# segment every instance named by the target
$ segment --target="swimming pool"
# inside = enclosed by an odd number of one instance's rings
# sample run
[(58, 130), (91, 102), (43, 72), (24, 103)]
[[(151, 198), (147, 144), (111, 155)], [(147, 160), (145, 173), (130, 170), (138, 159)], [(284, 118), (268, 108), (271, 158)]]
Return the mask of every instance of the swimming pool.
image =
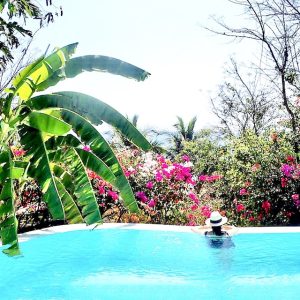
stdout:
[(299, 299), (300, 289), (300, 233), (237, 234), (232, 239), (232, 243), (223, 247), (213, 247), (204, 236), (189, 232), (179, 232), (159, 230), (131, 230), (112, 228), (98, 230), (73, 231), (34, 238), (21, 244), (23, 256), (11, 258), (0, 254), (0, 299), (86, 299), (188, 299)]

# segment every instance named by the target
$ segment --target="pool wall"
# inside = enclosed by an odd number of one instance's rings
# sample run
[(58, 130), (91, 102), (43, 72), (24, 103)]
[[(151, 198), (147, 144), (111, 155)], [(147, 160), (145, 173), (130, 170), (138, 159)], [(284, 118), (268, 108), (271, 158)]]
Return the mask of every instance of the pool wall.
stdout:
[[(169, 225), (147, 224), (123, 223), (106, 223), (97, 226), (93, 225), (77, 224), (65, 225), (50, 227), (39, 230), (32, 231), (24, 233), (18, 235), (20, 242), (27, 241), (28, 239), (42, 235), (48, 235), (56, 233), (77, 230), (90, 230), (94, 229), (97, 230), (113, 228), (123, 229), (144, 230), (157, 230), (166, 231), (189, 232), (193, 232), (193, 229), (197, 228), (197, 226), (183, 226)], [(295, 227), (293, 226), (283, 226), (281, 227), (239, 227), (235, 228), (234, 234), (241, 234), (248, 233), (246, 234), (269, 233), (283, 233), (300, 232), (300, 226)]]

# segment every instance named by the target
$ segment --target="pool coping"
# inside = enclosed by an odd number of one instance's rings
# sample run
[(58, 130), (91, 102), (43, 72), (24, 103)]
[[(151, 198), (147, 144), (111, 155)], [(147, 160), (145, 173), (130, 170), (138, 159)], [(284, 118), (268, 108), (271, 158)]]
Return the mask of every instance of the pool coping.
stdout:
[[(34, 237), (45, 235), (49, 235), (57, 233), (80, 230), (91, 230), (95, 229), (97, 230), (114, 228), (121, 229), (146, 230), (170, 231), (183, 232), (188, 232), (190, 233), (197, 229), (197, 226), (184, 226), (170, 225), (150, 224), (128, 223), (105, 223), (97, 226), (93, 225), (79, 224), (74, 224), (64, 225), (49, 227), (43, 229), (26, 232), (18, 235), (20, 243), (26, 241)], [(257, 233), (261, 234), (268, 233), (300, 233), (300, 226), (283, 226), (281, 227), (234, 227), (234, 234), (253, 234)], [(202, 235), (204, 232), (202, 230)]]

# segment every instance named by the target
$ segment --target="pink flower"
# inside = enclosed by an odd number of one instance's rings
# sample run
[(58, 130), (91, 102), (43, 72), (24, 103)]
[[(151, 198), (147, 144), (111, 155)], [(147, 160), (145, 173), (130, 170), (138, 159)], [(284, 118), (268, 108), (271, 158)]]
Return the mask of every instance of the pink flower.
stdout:
[(119, 198), (118, 194), (116, 192), (109, 190), (107, 194), (109, 196), (115, 201)]
[(290, 164), (284, 164), (281, 166), (281, 170), (286, 177), (292, 177), (292, 174), (290, 173), (292, 173), (294, 169), (293, 166), (288, 165)]
[(193, 211), (197, 210), (198, 206), (197, 204), (194, 204), (190, 207), (192, 211)]
[(294, 194), (291, 196), (294, 201), (300, 200), (299, 199), (299, 194)]
[(195, 185), (196, 183), (196, 181), (191, 178), (187, 178), (186, 180), (186, 184), (187, 183), (191, 185)]
[(294, 203), (297, 208), (299, 208), (300, 204), (300, 200), (294, 200)]
[(160, 164), (162, 164), (166, 162), (164, 157), (161, 155), (157, 155), (157, 159)]
[(241, 211), (245, 210), (245, 208), (243, 204), (237, 204), (236, 207), (237, 212), (241, 212)]
[(295, 158), (293, 156), (289, 155), (286, 157), (287, 162), (293, 164), (295, 163)]
[(197, 225), (195, 221), (189, 221), (188, 224), (188, 226), (196, 226)]
[(144, 192), (140, 191), (138, 192), (136, 192), (135, 196), (136, 194), (136, 196), (141, 202), (145, 203), (149, 200), (148, 199)]
[(85, 145), (82, 149), (85, 151), (90, 152), (91, 150), (91, 148), (87, 145)]
[(188, 214), (188, 216), (187, 216), (190, 221), (191, 221), (195, 220), (195, 216), (192, 214)]
[(154, 207), (156, 204), (154, 200), (152, 198), (148, 203), (149, 208), (150, 207)]
[(211, 213), (211, 211), (209, 207), (207, 206), (203, 206), (202, 205), (201, 210), (202, 215), (208, 218), (210, 217)]
[(195, 194), (191, 192), (190, 194), (189, 192), (189, 198), (194, 201), (195, 204), (199, 204), (199, 200)]
[(247, 189), (243, 188), (241, 190), (240, 188), (239, 194), (242, 195), (248, 195), (248, 193)]
[(131, 176), (131, 172), (127, 170), (125, 170), (124, 173), (127, 178)]
[(288, 180), (288, 179), (283, 177), (282, 179), (281, 177), (281, 185), (283, 188), (287, 186)]
[(262, 203), (262, 207), (265, 211), (266, 215), (268, 213), (271, 207), (271, 203), (270, 202), (266, 200), (267, 201), (265, 201)]
[(216, 174), (214, 175), (210, 175), (212, 176), (202, 174), (202, 175), (199, 176), (199, 181), (213, 182), (222, 178), (224, 176)]
[(88, 177), (91, 179), (100, 179), (100, 176), (98, 175), (94, 172), (88, 169), (87, 172)]
[(185, 154), (185, 155), (182, 156), (182, 160), (185, 162), (189, 162), (190, 161), (190, 157), (189, 156)]
[(255, 221), (255, 217), (251, 216), (250, 215), (249, 220), (250, 222), (254, 222)]
[(16, 157), (21, 157), (22, 156), (27, 152), (21, 148), (22, 149), (12, 149), (13, 155)]
[(166, 177), (164, 178), (170, 179), (171, 177), (170, 171), (169, 173), (166, 169), (162, 169), (162, 174)]
[(98, 192), (100, 195), (105, 194), (105, 188), (103, 186), (99, 186), (98, 188)]
[(208, 176), (202, 174), (202, 175), (199, 176), (199, 181), (206, 181)]
[(152, 189), (154, 185), (152, 181), (148, 181), (146, 184), (146, 188), (151, 189)]
[(157, 182), (161, 182), (163, 179), (163, 177), (161, 173), (157, 172), (155, 175), (155, 179)]

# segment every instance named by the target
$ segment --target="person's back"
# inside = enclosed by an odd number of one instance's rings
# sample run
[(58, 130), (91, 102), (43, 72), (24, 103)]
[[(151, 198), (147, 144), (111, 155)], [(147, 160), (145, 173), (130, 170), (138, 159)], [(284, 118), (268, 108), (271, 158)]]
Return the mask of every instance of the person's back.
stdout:
[(226, 248), (233, 247), (234, 245), (229, 235), (226, 231), (222, 231), (222, 225), (226, 223), (227, 222), (227, 218), (226, 217), (222, 217), (218, 211), (214, 211), (213, 213), (212, 211), (210, 218), (206, 220), (206, 225), (210, 225), (211, 227), (211, 231), (206, 231), (204, 235), (208, 238), (208, 242), (211, 247), (216, 248)]
[(214, 236), (219, 237), (217, 236), (222, 237), (229, 236), (229, 235), (226, 231), (222, 231), (222, 230), (221, 226), (217, 227), (212, 227), (212, 230), (210, 231), (206, 231), (205, 234), (207, 236)]

